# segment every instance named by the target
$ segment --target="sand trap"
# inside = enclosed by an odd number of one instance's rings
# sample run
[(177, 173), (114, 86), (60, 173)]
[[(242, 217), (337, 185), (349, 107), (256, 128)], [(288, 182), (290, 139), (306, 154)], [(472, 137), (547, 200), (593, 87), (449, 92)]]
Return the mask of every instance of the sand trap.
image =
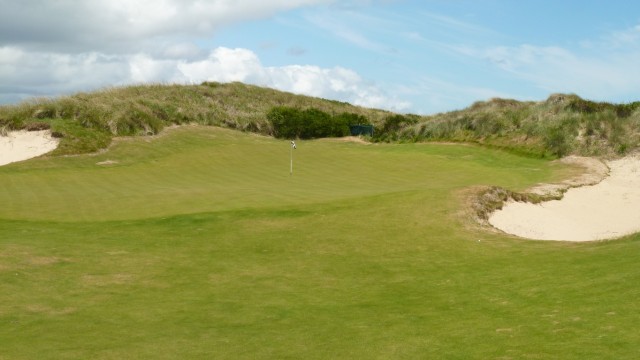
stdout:
[(55, 149), (59, 143), (58, 139), (52, 137), (50, 130), (32, 131), (22, 131), (9, 132), (8, 136), (0, 136), (0, 166), (19, 161), (25, 160), (45, 154)]
[(640, 157), (636, 156), (608, 162), (610, 170), (609, 176), (595, 185), (569, 189), (561, 200), (555, 200), (539, 204), (523, 203), (512, 201), (506, 203), (502, 210), (494, 212), (489, 219), (489, 223), (504, 232), (525, 238), (543, 240), (586, 241), (609, 239), (640, 232)]

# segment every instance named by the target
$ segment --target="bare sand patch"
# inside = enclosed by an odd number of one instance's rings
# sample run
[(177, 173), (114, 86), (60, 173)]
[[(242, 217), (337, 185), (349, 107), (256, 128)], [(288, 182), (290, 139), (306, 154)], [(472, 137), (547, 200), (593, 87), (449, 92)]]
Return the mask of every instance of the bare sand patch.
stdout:
[(598, 184), (608, 176), (610, 169), (601, 159), (576, 156), (569, 156), (556, 161), (566, 164), (580, 167), (585, 170), (579, 175), (555, 184), (539, 184), (528, 190), (529, 193), (540, 195), (549, 195), (556, 196), (561, 195), (569, 189), (572, 188)]
[[(634, 233), (640, 232), (640, 156), (636, 155), (617, 160), (613, 160), (606, 163), (610, 173), (603, 180), (593, 185), (569, 188), (561, 200), (554, 200), (535, 204), (512, 201), (507, 202), (502, 209), (494, 212), (489, 218), (489, 223), (504, 232), (525, 238), (541, 240), (588, 241), (611, 239)], [(590, 172), (580, 180), (587, 184), (603, 175), (603, 169), (594, 162)]]
[(0, 136), (0, 166), (15, 162), (21, 161), (36, 157), (47, 153), (53, 150), (58, 146), (59, 140), (51, 136), (50, 130), (30, 131), (22, 130), (9, 132), (6, 136)]
[(358, 136), (344, 136), (346, 137), (331, 138), (327, 138), (319, 139), (323, 141), (336, 142), (351, 142), (361, 144), (369, 145), (372, 143), (367, 141), (363, 138)]

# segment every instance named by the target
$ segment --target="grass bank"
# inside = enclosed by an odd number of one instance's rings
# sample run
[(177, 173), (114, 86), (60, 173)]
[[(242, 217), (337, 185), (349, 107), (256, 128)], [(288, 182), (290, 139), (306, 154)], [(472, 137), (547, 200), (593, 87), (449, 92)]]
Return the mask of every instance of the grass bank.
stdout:
[(624, 104), (615, 104), (585, 100), (576, 95), (553, 94), (546, 101), (534, 102), (524, 102), (506, 99), (492, 99), (488, 101), (479, 101), (466, 109), (424, 117), (407, 117), (391, 131), (379, 134), (378, 141), (407, 141), (412, 142), (435, 141), (450, 141), (476, 143), (503, 149), (530, 156), (557, 157), (573, 154), (588, 156), (620, 156), (638, 149), (640, 142), (640, 102)]
[[(527, 156), (553, 158), (572, 154), (611, 157), (623, 155), (638, 149), (640, 142), (640, 102), (617, 104), (585, 100), (575, 95), (553, 94), (546, 101), (527, 102), (505, 99), (493, 99), (475, 103), (466, 109), (428, 116), (392, 113), (387, 111), (363, 108), (342, 102), (304, 96), (238, 83), (225, 84), (206, 82), (199, 85), (144, 85), (115, 88), (52, 99), (35, 99), (15, 105), (0, 107), (0, 135), (10, 129), (49, 127), (62, 140), (54, 155), (63, 155), (95, 152), (107, 147), (114, 136), (147, 135), (157, 134), (166, 126), (184, 124), (212, 125), (270, 136), (318, 137), (347, 132), (347, 123), (371, 124), (375, 126), (375, 134), (372, 140), (378, 142), (449, 142), (474, 143)], [(287, 120), (288, 113), (300, 115)]]
[(299, 109), (314, 109), (333, 115), (348, 113), (361, 116), (377, 124), (390, 113), (385, 111), (364, 108), (341, 102), (305, 96), (239, 83), (226, 83), (205, 82), (199, 85), (145, 85), (111, 88), (88, 93), (81, 93), (59, 98), (29, 100), (16, 105), (0, 106), (0, 132), (32, 126), (36, 124), (45, 124), (62, 137), (60, 146), (52, 155), (62, 155), (95, 152), (108, 146), (114, 136), (149, 135), (158, 134), (165, 126), (185, 124), (211, 125), (266, 135), (274, 135), (273, 126), (267, 119), (267, 114), (273, 107), (289, 107)]

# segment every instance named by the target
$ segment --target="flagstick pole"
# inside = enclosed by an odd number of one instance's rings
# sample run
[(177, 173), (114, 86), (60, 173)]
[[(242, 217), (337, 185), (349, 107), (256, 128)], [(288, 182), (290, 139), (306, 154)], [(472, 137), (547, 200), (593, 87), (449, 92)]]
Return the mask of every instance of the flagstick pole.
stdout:
[(290, 145), (290, 176), (292, 176), (293, 170), (293, 147), (291, 143)]

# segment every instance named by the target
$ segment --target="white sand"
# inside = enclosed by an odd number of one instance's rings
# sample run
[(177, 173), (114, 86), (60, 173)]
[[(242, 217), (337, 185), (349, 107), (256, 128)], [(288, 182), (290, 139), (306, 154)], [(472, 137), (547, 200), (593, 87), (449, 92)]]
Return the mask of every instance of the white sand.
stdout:
[(25, 160), (45, 154), (55, 149), (58, 145), (58, 139), (51, 137), (51, 132), (47, 130), (37, 131), (21, 131), (9, 132), (8, 136), (0, 136), (0, 166), (19, 161)]
[(623, 159), (607, 162), (610, 169), (609, 176), (596, 185), (568, 189), (563, 199), (546, 202), (539, 204), (508, 202), (503, 208), (490, 216), (489, 223), (504, 232), (525, 238), (543, 240), (586, 241), (609, 239), (640, 232), (640, 157), (628, 157)]

